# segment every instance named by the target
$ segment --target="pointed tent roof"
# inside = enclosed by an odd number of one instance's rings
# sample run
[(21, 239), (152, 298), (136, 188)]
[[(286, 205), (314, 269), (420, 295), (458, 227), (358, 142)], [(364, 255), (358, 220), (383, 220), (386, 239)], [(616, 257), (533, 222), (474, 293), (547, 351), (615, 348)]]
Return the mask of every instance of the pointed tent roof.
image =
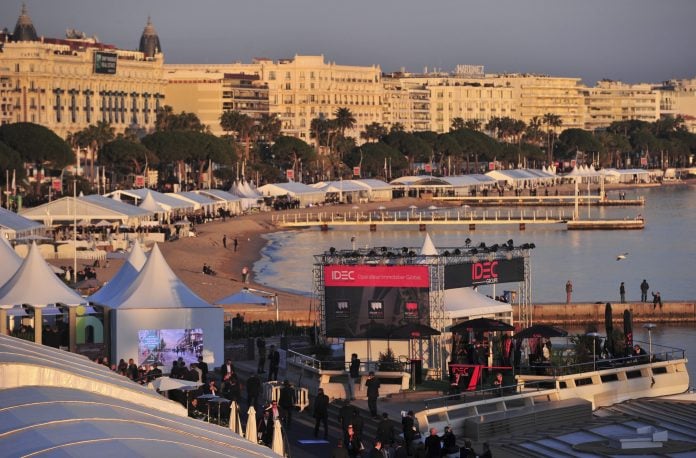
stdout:
[(502, 313), (512, 313), (512, 307), (510, 304), (497, 301), (486, 296), (476, 291), (470, 287), (464, 287), (445, 290), (444, 297), (444, 306), (445, 316), (453, 319), (466, 317), (469, 318)]
[(209, 308), (216, 307), (203, 300), (179, 279), (166, 262), (157, 244), (155, 244), (145, 264), (135, 280), (117, 299), (109, 304), (113, 309), (159, 309), (182, 308)]
[(164, 208), (156, 202), (150, 191), (148, 191), (143, 200), (138, 206), (142, 209), (152, 212), (157, 213), (161, 213), (165, 212)]
[(15, 305), (27, 304), (37, 307), (45, 307), (51, 304), (59, 303), (74, 306), (82, 304), (86, 305), (87, 301), (61, 281), (53, 272), (42, 256), (38, 247), (34, 241), (27, 256), (17, 271), (0, 289), (0, 308), (10, 308)]
[(0, 263), (0, 286), (4, 285), (18, 270), (22, 263), (22, 259), (9, 244), (4, 238), (0, 237), (0, 259), (3, 259)]
[(425, 239), (423, 245), (421, 249), (421, 255), (437, 255), (439, 254), (437, 250), (428, 233), (426, 233)]
[(109, 306), (120, 297), (121, 293), (125, 292), (130, 285), (134, 282), (147, 260), (147, 258), (138, 242), (135, 242), (127, 259), (121, 268), (111, 280), (98, 291), (86, 299), (93, 303)]

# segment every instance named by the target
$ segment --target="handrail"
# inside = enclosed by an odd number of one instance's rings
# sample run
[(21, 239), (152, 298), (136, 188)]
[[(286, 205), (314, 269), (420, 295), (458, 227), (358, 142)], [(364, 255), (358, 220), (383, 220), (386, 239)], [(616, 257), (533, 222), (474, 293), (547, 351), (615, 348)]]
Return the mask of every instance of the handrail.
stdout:
[[(497, 398), (508, 396), (521, 394), (523, 388), (525, 393), (530, 392), (537, 392), (549, 389), (549, 384), (553, 384), (555, 389), (555, 381), (551, 378), (544, 380), (538, 380), (527, 383), (519, 383), (497, 387), (488, 388), (471, 391), (464, 391), (459, 393), (430, 398), (424, 400), (425, 410), (443, 407), (448, 409), (450, 401), (456, 401), (457, 405)], [(442, 406), (432, 406), (437, 403), (442, 403)]]
[[(293, 350), (287, 349), (288, 360), (300, 365), (307, 366), (317, 370), (341, 370), (348, 372), (351, 363), (348, 361), (320, 360), (311, 356), (303, 354)], [(361, 361), (360, 366), (360, 373), (367, 373), (371, 371), (378, 372), (380, 365), (390, 364), (399, 365), (401, 370), (392, 372), (409, 372), (410, 362), (405, 362), (395, 361), (391, 362), (381, 361)]]

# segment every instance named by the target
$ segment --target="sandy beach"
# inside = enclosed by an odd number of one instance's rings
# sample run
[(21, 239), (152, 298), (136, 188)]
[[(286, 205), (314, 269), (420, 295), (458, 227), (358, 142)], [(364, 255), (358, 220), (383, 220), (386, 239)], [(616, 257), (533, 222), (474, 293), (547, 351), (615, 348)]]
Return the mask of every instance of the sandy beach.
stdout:
[[(239, 291), (246, 286), (278, 294), (280, 320), (293, 320), (300, 324), (313, 324), (311, 298), (274, 289), (254, 282), (252, 268), (254, 263), (261, 258), (261, 252), (267, 242), (262, 236), (268, 233), (284, 230), (273, 225), (272, 218), (284, 212), (274, 211), (246, 215), (212, 222), (197, 226), (197, 236), (165, 243), (160, 247), (165, 258), (175, 273), (195, 292), (207, 301), (212, 302)], [(249, 305), (225, 305), (226, 313), (243, 315), (247, 321), (275, 319), (275, 308)], [(390, 210), (406, 209), (413, 204), (423, 209), (434, 203), (429, 199), (401, 198), (390, 202), (378, 202), (360, 205), (360, 211), (377, 210), (380, 205)], [(97, 269), (99, 281), (107, 281), (114, 276), (125, 261), (111, 260), (108, 267)], [(302, 209), (303, 213), (334, 211), (347, 211), (351, 208), (343, 204)], [(243, 285), (241, 271), (246, 265), (250, 272), (250, 284)], [(207, 263), (217, 272), (216, 276), (202, 274), (203, 263)], [(607, 191), (637, 187), (624, 185), (608, 186)], [(560, 192), (572, 193), (572, 186), (558, 186)], [(457, 207), (457, 203), (437, 203), (441, 207)], [(69, 260), (51, 261), (57, 265), (71, 264)], [(232, 242), (237, 237), (239, 247), (235, 253)], [(307, 271), (307, 275), (311, 275), (311, 266), (297, 266)], [(227, 235), (227, 248), (223, 248), (223, 235)], [(286, 213), (296, 213), (298, 210), (287, 210)], [(78, 269), (85, 264), (78, 260)]]

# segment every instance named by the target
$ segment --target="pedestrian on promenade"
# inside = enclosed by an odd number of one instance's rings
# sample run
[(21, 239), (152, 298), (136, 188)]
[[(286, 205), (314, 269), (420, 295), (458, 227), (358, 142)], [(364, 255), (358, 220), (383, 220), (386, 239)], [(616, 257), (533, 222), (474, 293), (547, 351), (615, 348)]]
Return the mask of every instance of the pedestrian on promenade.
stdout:
[(249, 270), (247, 266), (244, 266), (242, 269), (241, 273), (242, 277), (242, 283), (246, 283), (245, 284), (249, 283)]
[(378, 419), (377, 412), (377, 399), (379, 395), (380, 382), (375, 376), (374, 371), (370, 371), (367, 379), (365, 383), (367, 392), (368, 401), (368, 405), (371, 415), (374, 419)]
[(328, 396), (324, 394), (324, 390), (319, 387), (318, 393), (315, 399), (313, 415), (315, 419), (314, 436), (316, 439), (318, 436), (320, 423), (323, 423), (324, 431), (324, 439), (328, 439), (328, 412), (329, 400)]
[(238, 247), (238, 239), (235, 237), (233, 241), (234, 252), (236, 252)]
[(355, 399), (355, 392), (354, 394), (355, 384), (359, 386), (360, 378), (360, 366), (361, 362), (356, 353), (351, 354), (351, 360), (349, 368), (349, 380), (348, 384), (349, 388), (349, 392), (348, 394), (350, 399)]
[(268, 357), (269, 361), (269, 372), (268, 381), (272, 381), (277, 380), (278, 376), (278, 372), (280, 360), (280, 353), (276, 350), (275, 345), (271, 345)]
[(625, 303), (626, 302), (625, 297), (625, 293), (626, 293), (625, 289), (625, 285), (624, 282), (621, 282), (619, 290), (620, 295), (620, 299), (621, 303)]
[(641, 302), (647, 302), (647, 296), (649, 289), (649, 285), (646, 280), (645, 278), (640, 285), (641, 293)]
[(572, 283), (569, 279), (565, 285), (566, 295), (566, 302), (568, 305), (571, 301), (572, 297), (573, 287)]
[(227, 239), (226, 235), (223, 235), (222, 241), (223, 245), (223, 248), (226, 249), (227, 247)]
[(265, 372), (264, 370), (266, 359), (266, 344), (265, 340), (263, 336), (259, 336), (256, 340), (256, 345), (258, 354), (258, 358), (257, 373), (261, 374)]
[(660, 292), (655, 292), (657, 293), (652, 293), (653, 299), (653, 309), (655, 310), (658, 305), (659, 305), (661, 311), (663, 305), (661, 297)]

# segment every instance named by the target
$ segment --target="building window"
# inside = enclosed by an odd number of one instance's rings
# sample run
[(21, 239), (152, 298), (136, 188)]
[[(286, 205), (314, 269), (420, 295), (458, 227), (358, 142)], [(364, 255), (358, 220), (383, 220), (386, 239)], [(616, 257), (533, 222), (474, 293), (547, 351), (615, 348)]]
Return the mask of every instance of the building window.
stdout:
[(62, 103), (61, 96), (64, 91), (63, 90), (58, 88), (54, 90), (55, 96), (55, 104), (54, 108), (56, 115), (56, 122), (58, 123), (62, 122)]
[(149, 111), (150, 113), (149, 104), (149, 100), (150, 96), (148, 93), (144, 93), (146, 94), (143, 94), (144, 102), (144, 106), (143, 110), (144, 114), (144, 123), (147, 124), (149, 123)]
[(70, 90), (70, 100), (71, 122), (76, 124), (77, 120), (77, 98), (76, 94), (79, 92), (76, 90)]
[(136, 126), (138, 122), (137, 117), (137, 93), (133, 92), (132, 94), (131, 92), (131, 114), (132, 112), (131, 123)]
[(85, 106), (84, 108), (86, 121), (88, 124), (91, 123), (91, 114), (92, 110), (91, 103), (91, 96), (94, 92), (88, 89), (83, 92), (83, 93), (85, 97)]
[(269, 71), (269, 80), (276, 80), (276, 72), (274, 71)]

